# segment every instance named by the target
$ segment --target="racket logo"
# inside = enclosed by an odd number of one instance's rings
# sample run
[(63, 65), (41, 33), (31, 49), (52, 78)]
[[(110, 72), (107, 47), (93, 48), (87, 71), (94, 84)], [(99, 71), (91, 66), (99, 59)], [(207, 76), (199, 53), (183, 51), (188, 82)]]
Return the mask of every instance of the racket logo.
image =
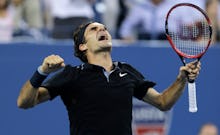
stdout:
[(119, 76), (122, 77), (123, 77), (127, 75), (127, 73), (121, 73), (120, 71)]
[(203, 22), (196, 22), (196, 23), (189, 25), (187, 25), (179, 26), (180, 31), (179, 34), (180, 39), (185, 40), (198, 40), (204, 36), (205, 30), (207, 30), (208, 26), (207, 24), (207, 27), (204, 23), (203, 25)]

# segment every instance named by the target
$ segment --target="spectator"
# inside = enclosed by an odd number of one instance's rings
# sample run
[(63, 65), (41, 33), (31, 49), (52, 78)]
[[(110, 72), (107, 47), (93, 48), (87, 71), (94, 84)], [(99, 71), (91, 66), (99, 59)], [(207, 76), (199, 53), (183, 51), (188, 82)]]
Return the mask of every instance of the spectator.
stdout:
[(207, 0), (205, 5), (206, 7), (206, 11), (212, 23), (213, 30), (212, 33), (212, 43), (215, 43), (217, 40), (217, 36), (219, 39), (219, 35), (218, 34), (220, 33), (217, 33), (219, 28), (218, 23), (219, 20), (218, 15), (219, 1), (217, 0)]
[(10, 42), (12, 40), (13, 26), (13, 15), (12, 11), (9, 7), (10, 1), (8, 0), (0, 0), (0, 42)]
[(43, 21), (41, 9), (41, 5), (39, 0), (12, 0), (13, 5), (15, 12), (14, 23), (15, 21), (15, 27), (14, 36), (29, 36), (33, 37), (37, 39), (42, 38), (42, 32), (41, 32), (44, 26), (43, 25)]
[(208, 0), (194, 0), (196, 1), (188, 0), (176, 0), (176, 3), (191, 3), (198, 6), (203, 9), (205, 10), (205, 2)]
[(116, 32), (116, 38), (121, 38), (120, 33), (119, 35), (119, 30), (122, 24), (122, 23), (126, 17), (129, 11), (129, 7), (128, 2), (125, 2), (129, 0), (120, 0), (118, 1), (119, 3), (119, 12), (118, 17), (116, 23), (116, 29), (115, 34)]
[(117, 16), (119, 13), (120, 8), (119, 7), (119, 1), (122, 1), (120, 0), (110, 0), (112, 1), (107, 0), (103, 0), (104, 6), (105, 4), (105, 9), (102, 16), (103, 19), (103, 23), (107, 26), (108, 26), (108, 30), (109, 29), (112, 36), (115, 37), (116, 25)]
[(218, 129), (216, 125), (212, 123), (205, 123), (207, 124), (203, 124), (200, 129), (198, 135), (218, 135)]
[(217, 40), (217, 36), (218, 22), (218, 0), (207, 0), (206, 3), (206, 11), (208, 15), (211, 20), (213, 29), (213, 33), (212, 31), (213, 36), (211, 37), (213, 37), (212, 41), (213, 43)]
[[(218, 12), (219, 8), (218, 10), (219, 1), (217, 0), (200, 0), (196, 1), (186, 0), (176, 0), (179, 2), (177, 3), (184, 2), (191, 3), (196, 5), (198, 6), (207, 12), (207, 14), (209, 17), (212, 23), (213, 30), (212, 35), (212, 43), (215, 43), (219, 38), (219, 34), (217, 32), (219, 28), (218, 28), (220, 25), (220, 21), (217, 20), (219, 20)], [(219, 22), (219, 24), (217, 23)]]
[(104, 6), (104, 10), (102, 14), (102, 21), (108, 28), (109, 29), (111, 34), (113, 38), (120, 38), (119, 32), (119, 28), (120, 28), (122, 22), (127, 15), (128, 10), (129, 8), (130, 0), (110, 0), (112, 1), (106, 0), (101, 0), (104, 2), (102, 2)]
[(52, 38), (59, 39), (71, 39), (73, 35), (73, 31), (79, 24), (91, 21), (94, 17), (94, 12), (92, 8), (92, 4), (96, 1), (94, 0), (55, 0), (57, 1), (51, 0), (44, 0), (46, 8), (49, 10), (49, 13), (52, 17), (53, 27), (52, 34)]
[(164, 24), (166, 15), (169, 9), (174, 5), (181, 2), (188, 2), (193, 3), (203, 8), (204, 6), (204, 0), (196, 1), (192, 1), (192, 2), (188, 0), (182, 1), (184, 0), (141, 0), (135, 4), (130, 10), (130, 11), (128, 15), (122, 24), (120, 30), (120, 36), (124, 39), (128, 41), (134, 41), (135, 39), (144, 40), (162, 40), (166, 39), (165, 33), (164, 30)]
[(218, 25), (217, 36), (217, 42), (219, 42), (220, 40), (220, 1), (218, 1), (218, 11), (217, 16), (218, 20), (217, 25)]
[(146, 0), (141, 3), (137, 4), (131, 8), (131, 9), (128, 15), (122, 24), (120, 30), (120, 34), (123, 39), (129, 40), (131, 41), (137, 39), (145, 40), (156, 39), (166, 39), (165, 35), (164, 34), (164, 23), (165, 17), (167, 12), (171, 6), (169, 0)]

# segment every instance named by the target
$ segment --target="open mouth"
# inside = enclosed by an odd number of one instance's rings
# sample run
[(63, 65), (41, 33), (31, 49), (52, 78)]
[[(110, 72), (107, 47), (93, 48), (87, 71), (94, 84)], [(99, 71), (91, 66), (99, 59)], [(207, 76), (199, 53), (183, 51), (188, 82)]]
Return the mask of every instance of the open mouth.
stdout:
[(106, 35), (101, 35), (100, 37), (99, 35), (98, 41), (108, 40), (108, 36)]

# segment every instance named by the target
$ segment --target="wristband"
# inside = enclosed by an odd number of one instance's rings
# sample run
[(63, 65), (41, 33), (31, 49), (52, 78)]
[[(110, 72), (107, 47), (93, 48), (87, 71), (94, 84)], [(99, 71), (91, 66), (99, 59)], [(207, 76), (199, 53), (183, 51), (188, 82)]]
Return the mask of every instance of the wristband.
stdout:
[(35, 88), (37, 88), (41, 86), (42, 82), (46, 79), (47, 75), (44, 75), (40, 74), (38, 70), (36, 71), (35, 72), (31, 78), (30, 81), (31, 85)]
[(39, 74), (40, 74), (44, 76), (47, 76), (50, 75), (41, 71), (41, 66), (39, 66), (37, 70)]

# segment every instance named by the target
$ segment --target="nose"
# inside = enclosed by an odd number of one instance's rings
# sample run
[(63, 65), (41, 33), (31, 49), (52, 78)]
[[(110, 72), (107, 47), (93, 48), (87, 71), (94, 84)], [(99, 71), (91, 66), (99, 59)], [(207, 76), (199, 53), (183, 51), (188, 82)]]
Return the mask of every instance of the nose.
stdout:
[(104, 27), (100, 27), (99, 31), (105, 31), (105, 28)]

